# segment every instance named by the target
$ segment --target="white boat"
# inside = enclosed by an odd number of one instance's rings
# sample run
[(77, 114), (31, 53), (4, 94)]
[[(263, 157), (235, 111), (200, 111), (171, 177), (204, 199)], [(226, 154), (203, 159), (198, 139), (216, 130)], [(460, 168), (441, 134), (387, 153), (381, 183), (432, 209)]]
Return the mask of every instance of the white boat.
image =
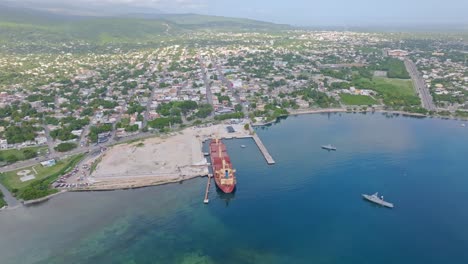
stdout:
[(246, 145), (241, 145), (241, 148), (246, 148)]
[(379, 193), (376, 193), (372, 195), (362, 194), (363, 198), (369, 201), (380, 205), (385, 207), (392, 208), (395, 206), (391, 203), (384, 201), (384, 197), (383, 196), (379, 197), (378, 194)]
[(327, 145), (322, 145), (321, 148), (327, 150), (331, 151), (330, 150), (336, 151), (337, 149), (336, 147), (329, 144)]
[(465, 124), (461, 124), (462, 127), (465, 127)]

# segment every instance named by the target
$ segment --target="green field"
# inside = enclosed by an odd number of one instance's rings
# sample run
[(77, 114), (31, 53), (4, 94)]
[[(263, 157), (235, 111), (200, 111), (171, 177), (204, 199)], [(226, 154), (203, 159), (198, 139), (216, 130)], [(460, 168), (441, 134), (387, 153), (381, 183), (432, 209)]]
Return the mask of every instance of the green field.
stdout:
[(413, 85), (411, 80), (380, 77), (375, 77), (371, 80), (362, 78), (355, 80), (351, 83), (357, 88), (362, 89), (370, 89), (378, 92), (380, 98), (382, 98), (385, 105), (394, 108), (417, 106), (421, 105), (420, 99), (416, 94), (414, 90)]
[(376, 69), (381, 70), (387, 71), (387, 74), (389, 78), (408, 79), (410, 79), (410, 76), (406, 69), (404, 62), (398, 59), (392, 58), (387, 58), (376, 67)]
[[(76, 155), (64, 160), (58, 161), (57, 164), (51, 167), (43, 167), (42, 165), (38, 164), (31, 167), (9, 172), (3, 173), (0, 174), (0, 182), (15, 195), (26, 200), (34, 199), (49, 195), (57, 191), (54, 189), (49, 189), (49, 185), (59, 177), (72, 168), (80, 161), (83, 155)], [(25, 182), (21, 182), (20, 177), (17, 173), (23, 170), (30, 170), (32, 175), (33, 173), (37, 177), (33, 180)], [(36, 175), (34, 169), (37, 173)]]
[(376, 90), (378, 90), (384, 93), (392, 94), (397, 95), (412, 96), (416, 96), (415, 90), (414, 90), (412, 81), (411, 80), (403, 79), (399, 79), (380, 77), (375, 77), (374, 76), (373, 81), (376, 85)]
[(25, 155), (25, 150), (30, 150), (35, 153), (38, 153), (37, 156), (45, 155), (47, 152), (48, 147), (43, 146), (41, 147), (32, 147), (19, 149), (15, 149), (1, 150), (0, 153), (0, 161), (8, 161), (9, 156), (15, 156), (17, 161), (28, 159)]
[(344, 104), (349, 105), (374, 105), (378, 103), (376, 100), (369, 96), (361, 95), (341, 94), (340, 95), (341, 100)]

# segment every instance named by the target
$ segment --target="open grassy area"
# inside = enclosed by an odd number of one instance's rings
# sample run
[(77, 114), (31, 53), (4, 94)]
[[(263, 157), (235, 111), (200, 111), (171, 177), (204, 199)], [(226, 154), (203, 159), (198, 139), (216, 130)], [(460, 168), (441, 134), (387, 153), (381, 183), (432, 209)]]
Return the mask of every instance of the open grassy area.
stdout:
[(400, 60), (395, 58), (386, 58), (376, 69), (388, 71), (387, 72), (387, 74), (389, 78), (409, 79), (410, 77), (409, 73), (407, 71), (403, 61)]
[(415, 90), (414, 90), (412, 81), (409, 79), (399, 79), (380, 77), (375, 77), (374, 76), (373, 81), (376, 85), (376, 90), (380, 90), (382, 93), (386, 93), (398, 95), (411, 96), (416, 96)]
[(5, 161), (7, 162), (8, 160), (11, 156), (15, 156), (16, 157), (16, 161), (27, 160), (25, 159), (29, 159), (33, 156), (28, 156), (27, 152), (36, 153), (37, 156), (45, 155), (47, 153), (47, 149), (49, 149), (45, 146), (40, 146), (42, 147), (31, 147), (19, 149), (15, 149), (1, 150), (0, 153), (0, 160)]
[[(42, 165), (38, 164), (34, 166), (10, 172), (0, 174), (0, 182), (16, 196), (25, 200), (28, 200), (40, 198), (56, 192), (55, 188), (50, 190), (49, 185), (59, 177), (74, 167), (82, 159), (83, 155), (76, 155), (64, 160), (58, 161), (57, 164), (51, 167), (43, 167)], [(30, 170), (32, 174), (35, 174), (36, 179), (25, 182), (20, 181), (21, 176), (16, 173), (23, 170)], [(34, 173), (34, 170), (38, 173)]]
[(356, 88), (363, 89), (370, 89), (376, 91), (383, 100), (384, 104), (393, 108), (398, 109), (402, 107), (418, 106), (422, 105), (420, 99), (416, 94), (414, 90), (412, 81), (411, 80), (380, 77), (375, 77), (371, 79), (373, 80), (362, 78), (353, 80), (353, 84)]
[(340, 95), (341, 100), (344, 104), (349, 105), (373, 105), (377, 104), (377, 101), (371, 97), (369, 96), (361, 95), (341, 94)]

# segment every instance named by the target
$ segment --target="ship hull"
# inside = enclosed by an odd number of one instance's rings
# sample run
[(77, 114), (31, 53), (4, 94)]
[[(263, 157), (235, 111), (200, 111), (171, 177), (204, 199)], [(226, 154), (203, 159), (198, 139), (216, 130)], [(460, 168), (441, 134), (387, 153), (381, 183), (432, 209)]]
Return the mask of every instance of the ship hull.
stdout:
[(215, 179), (216, 184), (217, 188), (221, 190), (222, 192), (227, 194), (232, 193), (235, 191), (236, 185), (223, 185), (221, 184)]
[(235, 170), (233, 168), (228, 154), (225, 145), (220, 141), (216, 139), (211, 141), (210, 146), (210, 151), (211, 163), (213, 171), (213, 175), (216, 185), (222, 192), (227, 193), (231, 193), (235, 190), (236, 184)]

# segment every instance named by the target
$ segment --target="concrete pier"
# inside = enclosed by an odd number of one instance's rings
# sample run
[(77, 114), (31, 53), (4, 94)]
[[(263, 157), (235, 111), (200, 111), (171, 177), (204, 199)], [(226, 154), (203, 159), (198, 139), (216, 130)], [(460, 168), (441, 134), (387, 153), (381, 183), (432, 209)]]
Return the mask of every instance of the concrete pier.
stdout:
[(269, 165), (275, 164), (275, 162), (271, 155), (270, 155), (268, 151), (261, 140), (260, 139), (256, 133), (255, 134), (254, 132), (252, 137), (255, 142), (260, 150), (265, 159)]
[(208, 179), (206, 187), (204, 200), (204, 204), (208, 204), (209, 202), (209, 197), (208, 199), (209, 194), (209, 190), (211, 183), (211, 177), (212, 176), (208, 175)]

